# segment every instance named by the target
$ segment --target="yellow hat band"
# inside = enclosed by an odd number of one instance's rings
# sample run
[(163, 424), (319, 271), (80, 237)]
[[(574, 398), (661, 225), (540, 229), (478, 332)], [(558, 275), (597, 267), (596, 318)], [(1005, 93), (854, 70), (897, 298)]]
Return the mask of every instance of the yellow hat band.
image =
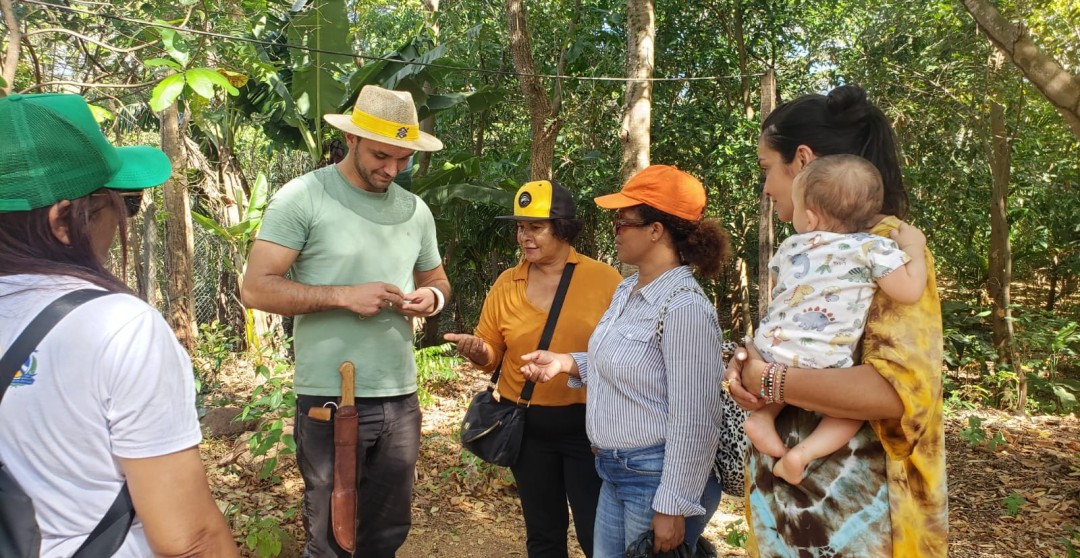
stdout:
[(358, 110), (354, 110), (351, 115), (351, 122), (362, 129), (388, 138), (402, 140), (419, 140), (419, 130), (418, 125), (398, 123), (380, 118)]

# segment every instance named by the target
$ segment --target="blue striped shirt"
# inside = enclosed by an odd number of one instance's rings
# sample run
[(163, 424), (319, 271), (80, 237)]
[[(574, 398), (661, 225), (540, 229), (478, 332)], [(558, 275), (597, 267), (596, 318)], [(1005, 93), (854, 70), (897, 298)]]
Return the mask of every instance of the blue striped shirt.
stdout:
[[(591, 336), (588, 353), (574, 353), (581, 379), (571, 378), (570, 385), (587, 384), (587, 432), (592, 445), (604, 449), (630, 449), (665, 444), (664, 466), (659, 488), (653, 502), (653, 509), (664, 514), (690, 516), (705, 513), (699, 502), (716, 453), (721, 419), (720, 383), (724, 368), (721, 351), (722, 335), (714, 308), (702, 293), (688, 266), (680, 266), (667, 272), (631, 295), (639, 275), (621, 281), (610, 305)], [(700, 292), (680, 292), (671, 299), (666, 310), (662, 342), (658, 342), (657, 330), (660, 308), (674, 290), (682, 286), (691, 286)]]

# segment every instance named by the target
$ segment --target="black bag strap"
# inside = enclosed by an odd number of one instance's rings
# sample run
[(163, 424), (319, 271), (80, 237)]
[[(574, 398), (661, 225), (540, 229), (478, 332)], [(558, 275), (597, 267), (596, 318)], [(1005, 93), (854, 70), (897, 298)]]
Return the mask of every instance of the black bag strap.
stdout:
[(111, 292), (95, 289), (81, 289), (64, 294), (45, 307), (29, 324), (16, 339), (0, 360), (0, 401), (23, 363), (27, 360), (43, 339), (63, 317), (82, 304)]
[[(113, 293), (98, 289), (81, 289), (64, 294), (52, 302), (35, 317), (20, 334), (0, 359), (0, 402), (13, 380), (16, 373), (53, 327), (74, 309), (86, 302)], [(101, 556), (110, 556), (116, 552), (123, 543), (134, 517), (134, 510), (126, 481), (118, 495), (102, 519), (75, 553), (72, 558), (85, 558)]]
[(125, 482), (116, 498), (101, 520), (72, 556), (72, 558), (92, 558), (104, 556), (112, 556), (122, 545), (127, 536), (134, 518), (135, 512), (127, 483)]
[[(572, 276), (576, 263), (566, 263), (550, 309), (537, 349), (546, 351), (550, 345)], [(528, 402), (531, 398), (536, 383), (527, 379), (522, 391), (519, 400)], [(489, 391), (494, 390), (501, 372), (502, 361), (491, 376)]]

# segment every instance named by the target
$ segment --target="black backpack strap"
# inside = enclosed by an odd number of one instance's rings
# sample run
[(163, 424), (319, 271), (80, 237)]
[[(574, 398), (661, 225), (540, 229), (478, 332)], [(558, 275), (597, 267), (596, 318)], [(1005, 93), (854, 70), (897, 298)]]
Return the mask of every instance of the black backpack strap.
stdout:
[[(567, 263), (564, 268), (557, 290), (555, 294), (541, 338), (538, 345), (538, 350), (546, 350), (549, 348), (571, 279), (576, 264), (572, 263)], [(531, 398), (535, 385), (533, 381), (527, 379), (521, 393), (520, 399), (528, 402)]]
[(111, 556), (122, 546), (135, 516), (135, 512), (126, 481), (116, 498), (102, 519), (72, 556), (72, 558), (91, 558)]
[(37, 315), (16, 339), (0, 360), (0, 401), (17, 372), (46, 335), (60, 320), (77, 307), (86, 302), (111, 293), (107, 291), (95, 289), (83, 289), (66, 293), (52, 302)]
[[(86, 302), (113, 293), (98, 289), (81, 289), (64, 294), (45, 307), (27, 326), (0, 359), (0, 401), (12, 382), (16, 373), (55, 325), (74, 309)], [(134, 517), (134, 510), (127, 485), (125, 482), (119, 494), (103, 518), (76, 552), (72, 558), (86, 558), (102, 556), (110, 556), (116, 552), (123, 543)]]

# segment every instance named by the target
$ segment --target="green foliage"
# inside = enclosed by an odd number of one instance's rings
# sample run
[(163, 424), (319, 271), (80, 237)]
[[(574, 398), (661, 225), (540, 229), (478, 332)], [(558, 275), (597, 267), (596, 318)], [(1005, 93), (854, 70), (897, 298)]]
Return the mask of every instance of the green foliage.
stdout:
[(434, 397), (432, 393), (456, 381), (459, 377), (455, 369), (463, 363), (462, 357), (458, 356), (453, 343), (445, 343), (445, 344), (414, 350), (418, 375), (418, 399), (422, 407), (427, 407), (434, 403)]
[(1026, 505), (1028, 502), (1015, 491), (1014, 491), (1002, 500), (1002, 504), (1009, 516), (1015, 517), (1019, 512), (1020, 508)]
[(1015, 340), (1024, 370), (1026, 371), (1033, 400), (1032, 404), (1037, 410), (1065, 414), (1075, 410), (1079, 407), (1076, 396), (1080, 389), (1080, 379), (1062, 374), (1064, 368), (1074, 371), (1080, 370), (1080, 363), (1077, 358), (1080, 347), (1080, 325), (1075, 321), (1041, 309), (1017, 308), (1015, 324), (1017, 332)]
[(1066, 550), (1065, 558), (1077, 558), (1080, 554), (1080, 529), (1071, 525), (1065, 527), (1066, 536), (1060, 537), (1058, 540)]
[(199, 324), (199, 331), (193, 355), (197, 361), (204, 360), (209, 366), (203, 377), (215, 377), (220, 370), (223, 363), (231, 356), (235, 349), (238, 341), (231, 333), (227, 326), (215, 320), (208, 324)]
[(1024, 374), (1028, 382), (1028, 409), (1038, 412), (1068, 413), (1078, 408), (1076, 395), (1080, 390), (1080, 383), (1074, 373), (1080, 369), (1080, 328), (1075, 319), (1036, 307), (1016, 305), (1012, 308), (1016, 362), (1011, 366), (997, 362), (999, 357), (992, 344), (990, 326), (987, 320), (991, 311), (959, 300), (944, 300), (942, 304), (944, 331), (945, 364), (957, 374), (967, 378), (975, 377), (978, 381), (959, 384), (951, 380), (946, 381), (947, 400), (986, 404), (1002, 408), (1014, 407), (1019, 374)]
[(724, 535), (725, 542), (730, 546), (738, 548), (745, 548), (746, 541), (748, 537), (748, 533), (745, 528), (741, 527), (745, 520), (739, 519), (729, 524)]
[(169, 58), (156, 58), (147, 60), (142, 64), (147, 68), (165, 67), (171, 69), (174, 73), (169, 74), (154, 87), (149, 104), (152, 110), (159, 112), (171, 106), (186, 89), (205, 99), (213, 99), (219, 89), (231, 95), (237, 95), (239, 91), (226, 76), (211, 68), (188, 68), (191, 58), (191, 46), (187, 44), (183, 37), (174, 30), (166, 28), (156, 28), (160, 35), (162, 43)]
[(975, 416), (969, 416), (968, 421), (969, 426), (961, 431), (961, 437), (965, 439), (970, 446), (976, 446), (986, 441), (986, 433), (982, 425), (982, 419)]
[(268, 349), (263, 349), (260, 359), (262, 363), (256, 367), (256, 375), (264, 381), (256, 388), (236, 420), (245, 420), (251, 418), (261, 419), (258, 428), (248, 440), (249, 451), (256, 458), (265, 456), (275, 449), (274, 454), (264, 458), (259, 474), (260, 479), (269, 479), (275, 484), (280, 482), (280, 478), (274, 474), (278, 461), (278, 456), (295, 454), (296, 444), (293, 435), (285, 432), (285, 423), (294, 418), (296, 406), (296, 395), (292, 388), (292, 370), (285, 360), (271, 354)]
[(988, 449), (992, 452), (996, 451), (998, 446), (1008, 444), (1008, 442), (1000, 432), (996, 432), (990, 435), (982, 425), (983, 421), (980, 417), (974, 416), (968, 416), (968, 427), (961, 430), (960, 436), (967, 441), (969, 446), (977, 446), (985, 444)]
[(232, 529), (239, 534), (248, 550), (259, 558), (275, 557), (281, 554), (283, 542), (290, 538), (288, 532), (281, 527), (297, 515), (297, 508), (293, 507), (288, 508), (283, 514), (264, 514), (261, 509), (249, 515), (243, 513), (238, 507), (230, 506), (225, 512), (225, 516), (229, 519)]

